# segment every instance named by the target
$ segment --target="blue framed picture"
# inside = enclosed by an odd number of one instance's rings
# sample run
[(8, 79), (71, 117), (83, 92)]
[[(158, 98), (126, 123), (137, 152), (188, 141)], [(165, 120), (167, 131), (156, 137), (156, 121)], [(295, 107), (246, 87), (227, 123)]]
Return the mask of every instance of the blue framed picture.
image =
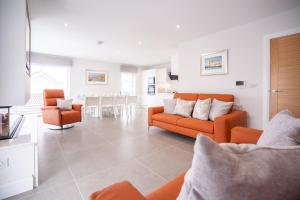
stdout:
[(200, 75), (210, 75), (227, 74), (228, 70), (227, 69), (227, 49), (224, 50), (211, 53), (203, 54), (202, 53), (201, 58)]

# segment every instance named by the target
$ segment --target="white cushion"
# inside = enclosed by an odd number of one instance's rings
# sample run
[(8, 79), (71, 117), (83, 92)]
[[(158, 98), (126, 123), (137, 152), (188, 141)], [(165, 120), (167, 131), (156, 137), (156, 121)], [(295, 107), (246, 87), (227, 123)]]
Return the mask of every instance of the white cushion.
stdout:
[(257, 143), (258, 145), (271, 146), (282, 146), (299, 145), (300, 141), (300, 119), (298, 118), (293, 117), (292, 113), (290, 113), (287, 109), (276, 114), (273, 118), (269, 123), (263, 132)]
[(185, 176), (184, 182), (177, 200), (220, 200), (268, 200), (266, 199), (279, 200), (286, 199), (288, 200), (299, 199), (300, 195), (300, 146), (280, 147), (266, 147), (250, 144), (223, 144), (219, 145), (207, 137), (202, 135), (198, 135), (194, 149), (194, 155), (191, 167)]
[(164, 108), (164, 112), (170, 114), (174, 114), (174, 112), (177, 100), (175, 99), (165, 99), (163, 100)]
[(202, 100), (198, 99), (194, 107), (193, 114), (193, 118), (196, 118), (202, 120), (208, 120), (209, 113), (211, 105), (211, 100), (209, 97), (208, 99)]
[(213, 101), (211, 105), (209, 116), (209, 119), (213, 121), (218, 117), (226, 114), (229, 112), (233, 104), (233, 102), (226, 102), (215, 99), (213, 99)]
[(57, 99), (57, 107), (63, 110), (71, 110), (72, 108), (72, 101), (74, 100), (70, 99), (66, 100), (61, 99)]
[(190, 101), (179, 99), (177, 99), (176, 105), (175, 107), (174, 114), (180, 115), (186, 117), (191, 117), (191, 113), (192, 113), (194, 107), (195, 101)]

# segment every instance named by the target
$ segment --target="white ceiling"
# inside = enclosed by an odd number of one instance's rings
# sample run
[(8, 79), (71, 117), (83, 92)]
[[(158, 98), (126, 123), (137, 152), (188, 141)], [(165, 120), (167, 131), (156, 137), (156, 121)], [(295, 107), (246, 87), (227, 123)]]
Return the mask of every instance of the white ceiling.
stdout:
[[(225, 29), (236, 26), (284, 11), (300, 5), (300, 0), (29, 0), (30, 11), (32, 27), (32, 51), (37, 52), (65, 56), (99, 60), (125, 64), (130, 64), (142, 66), (147, 66), (170, 61), (170, 57), (176, 50), (177, 45), (182, 42)], [(100, 40), (104, 42), (101, 46), (96, 43)], [(182, 28), (176, 29), (178, 23)], [(140, 40), (143, 45), (138, 45)], [(63, 26), (67, 23), (68, 27)]]

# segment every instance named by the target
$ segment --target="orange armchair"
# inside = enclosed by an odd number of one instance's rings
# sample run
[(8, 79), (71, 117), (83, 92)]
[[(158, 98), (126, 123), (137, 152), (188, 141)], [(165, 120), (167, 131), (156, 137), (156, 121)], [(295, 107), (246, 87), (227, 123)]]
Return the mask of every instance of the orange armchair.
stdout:
[[(57, 99), (64, 99), (64, 92), (63, 90), (55, 89), (46, 89), (43, 94), (44, 106), (42, 109), (43, 122), (47, 124), (58, 126), (60, 126), (60, 130), (61, 129), (65, 128), (62, 126), (82, 121), (81, 109), (82, 105), (78, 104), (73, 104), (72, 106), (72, 110), (61, 110), (61, 109), (57, 107)], [(70, 128), (72, 127), (67, 127)]]

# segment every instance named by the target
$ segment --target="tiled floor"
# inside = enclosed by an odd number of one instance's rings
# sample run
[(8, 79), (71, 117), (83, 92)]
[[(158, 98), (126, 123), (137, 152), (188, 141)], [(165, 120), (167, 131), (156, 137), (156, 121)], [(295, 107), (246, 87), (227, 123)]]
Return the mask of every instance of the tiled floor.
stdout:
[(188, 169), (191, 163), (194, 139), (174, 134), (151, 126), (148, 134), (146, 110), (138, 109), (133, 118), (127, 120), (123, 119), (105, 118), (101, 120), (97, 118), (90, 118), (68, 130), (60, 131), (50, 131), (44, 125), (40, 124), (39, 129), (39, 180), (40, 186), (36, 189), (16, 196), (8, 199), (16, 199), (65, 200), (88, 199), (89, 194), (115, 182), (123, 180), (129, 180), (142, 192), (146, 194), (152, 191), (167, 181), (175, 177)]

